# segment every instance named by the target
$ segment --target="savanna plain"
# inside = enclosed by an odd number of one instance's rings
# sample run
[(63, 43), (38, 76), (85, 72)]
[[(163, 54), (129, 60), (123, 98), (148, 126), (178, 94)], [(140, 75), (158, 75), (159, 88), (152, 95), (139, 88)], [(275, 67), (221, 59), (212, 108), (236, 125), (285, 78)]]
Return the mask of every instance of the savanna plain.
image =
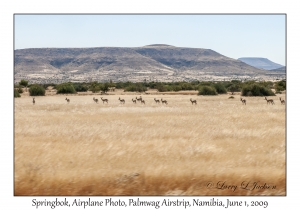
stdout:
[[(36, 97), (34, 106), (31, 97), (25, 95), (14, 100), (14, 195), (186, 195), (286, 195), (286, 106), (280, 103), (279, 98), (285, 98), (284, 93), (267, 98), (275, 101), (274, 105), (268, 104), (264, 97), (246, 97), (246, 105), (241, 104), (240, 95), (234, 95), (234, 99), (229, 99), (230, 95), (202, 96), (184, 94), (180, 95), (141, 95), (146, 104), (133, 103), (132, 99), (141, 96), (137, 94), (127, 94), (119, 92), (113, 95), (51, 95)], [(169, 104), (156, 103), (153, 98), (167, 100)], [(191, 103), (190, 98), (198, 100), (196, 105)], [(108, 99), (108, 103), (103, 103), (100, 97)], [(120, 104), (119, 97), (125, 100), (125, 104)], [(99, 99), (98, 103), (94, 102), (93, 97)], [(65, 100), (66, 96), (70, 99), (69, 103)]]

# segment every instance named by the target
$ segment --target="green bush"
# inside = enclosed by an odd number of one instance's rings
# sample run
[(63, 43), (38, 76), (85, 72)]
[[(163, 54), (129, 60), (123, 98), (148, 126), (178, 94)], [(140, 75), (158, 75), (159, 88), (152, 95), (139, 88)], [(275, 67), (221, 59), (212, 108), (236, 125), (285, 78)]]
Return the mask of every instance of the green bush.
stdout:
[(223, 94), (227, 93), (227, 91), (223, 84), (221, 83), (216, 83), (213, 85), (216, 90), (218, 94)]
[(251, 84), (249, 85), (245, 85), (242, 89), (241, 95), (244, 96), (272, 96), (276, 95), (268, 88), (257, 84)]
[(170, 86), (173, 87), (171, 89), (176, 92), (179, 91), (184, 90), (181, 88), (183, 87), (179, 85)]
[(101, 91), (100, 90), (100, 84), (97, 83), (99, 82), (95, 82), (91, 83), (91, 84), (89, 88), (89, 90), (93, 92), (94, 93)]
[(199, 90), (198, 95), (217, 95), (216, 89), (214, 87), (210, 86), (201, 86)]
[(124, 89), (125, 91), (134, 92), (145, 92), (147, 89), (147, 87), (146, 87), (140, 83), (134, 83)]
[(104, 92), (104, 93), (108, 92), (110, 85), (109, 83), (105, 83), (100, 85), (100, 90)]
[(45, 94), (45, 90), (42, 86), (35, 84), (34, 84), (30, 86), (29, 90), (30, 96), (44, 96)]
[(27, 87), (28, 86), (28, 82), (29, 81), (25, 80), (22, 79), (19, 83), (20, 87), (21, 86)]
[(74, 84), (73, 86), (76, 92), (87, 92), (89, 88), (88, 89), (87, 85), (81, 84)]
[(60, 84), (56, 86), (57, 94), (63, 94), (76, 93), (76, 92), (73, 85), (70, 83), (63, 83), (61, 84)]
[(242, 90), (241, 89), (239, 85), (235, 84), (231, 84), (227, 89), (228, 91), (232, 93), (233, 96), (234, 92), (238, 92)]
[(19, 92), (17, 93), (23, 93), (23, 91), (21, 87), (19, 87), (17, 91)]
[(167, 88), (164, 86), (166, 85), (160, 84), (156, 86), (156, 88), (159, 92), (163, 92), (167, 91)]
[(14, 97), (21, 97), (21, 96), (18, 91), (19, 90), (14, 89)]
[(227, 99), (234, 99), (234, 96), (231, 96)]
[(275, 84), (275, 88), (276, 92), (280, 92), (286, 90), (286, 81), (282, 80), (283, 81), (280, 81)]

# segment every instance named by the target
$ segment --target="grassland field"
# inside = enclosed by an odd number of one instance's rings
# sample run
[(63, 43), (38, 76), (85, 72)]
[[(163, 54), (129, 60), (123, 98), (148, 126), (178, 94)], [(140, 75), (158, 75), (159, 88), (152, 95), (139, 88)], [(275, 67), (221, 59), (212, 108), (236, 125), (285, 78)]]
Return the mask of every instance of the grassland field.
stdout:
[[(280, 104), (279, 97), (285, 99), (285, 93), (267, 98), (274, 99), (275, 105), (269, 105), (263, 97), (245, 97), (247, 104), (243, 105), (238, 94), (231, 100), (227, 94), (215, 96), (198, 96), (192, 93), (178, 95), (172, 94), (159, 95), (154, 92), (150, 95), (142, 95), (146, 104), (133, 103), (132, 99), (141, 95), (130, 93), (117, 92), (112, 95), (52, 95), (35, 97), (35, 104), (32, 103), (32, 98), (24, 93), (21, 98), (14, 98), (14, 195), (187, 195), (286, 195), (286, 106)], [(155, 103), (154, 98), (167, 100), (169, 105)], [(192, 105), (190, 98), (197, 99), (197, 105)], [(108, 98), (108, 104), (102, 102), (100, 97)], [(120, 104), (119, 97), (125, 100), (125, 104)], [(99, 102), (95, 104), (93, 97), (98, 98)], [(70, 99), (70, 104), (65, 99), (66, 97)]]

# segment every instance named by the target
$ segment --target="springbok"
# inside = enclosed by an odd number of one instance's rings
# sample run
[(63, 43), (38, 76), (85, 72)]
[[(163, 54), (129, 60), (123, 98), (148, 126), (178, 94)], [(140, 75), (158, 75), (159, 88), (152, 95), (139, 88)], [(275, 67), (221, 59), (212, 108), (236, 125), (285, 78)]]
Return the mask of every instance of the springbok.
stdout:
[(142, 101), (142, 97), (140, 95), (140, 98), (137, 98), (136, 96), (136, 100), (141, 102)]
[(141, 104), (145, 104), (145, 102), (142, 98), (141, 100)]
[(103, 102), (104, 105), (104, 102), (108, 103), (108, 99), (103, 99), (101, 96), (101, 99)]
[(154, 101), (157, 103), (160, 103), (160, 100), (155, 98), (154, 97)]
[(192, 98), (190, 98), (190, 100), (193, 106), (194, 103), (196, 106), (197, 102), (196, 100), (192, 100)]
[(98, 103), (98, 99), (94, 98), (93, 97), (94, 102)]
[(242, 101), (242, 104), (246, 105), (246, 100), (241, 98), (240, 100)]
[(70, 100), (70, 99), (67, 98), (65, 99), (69, 104)]
[(161, 97), (161, 101), (163, 105), (165, 102), (166, 106), (168, 103), (165, 99), (164, 101)]
[(274, 99), (270, 99), (268, 100), (265, 96), (265, 100), (267, 101), (267, 104), (271, 103), (272, 105), (275, 104), (273, 100)]
[(125, 100), (124, 99), (120, 99), (120, 98), (119, 96), (119, 100), (121, 104), (125, 104)]
[(281, 96), (279, 99), (280, 99), (282, 105), (284, 105), (285, 104), (285, 100), (281, 100)]
[(35, 98), (33, 98), (33, 105), (35, 105)]
[(137, 104), (136, 103), (136, 100), (132, 99), (133, 103)]

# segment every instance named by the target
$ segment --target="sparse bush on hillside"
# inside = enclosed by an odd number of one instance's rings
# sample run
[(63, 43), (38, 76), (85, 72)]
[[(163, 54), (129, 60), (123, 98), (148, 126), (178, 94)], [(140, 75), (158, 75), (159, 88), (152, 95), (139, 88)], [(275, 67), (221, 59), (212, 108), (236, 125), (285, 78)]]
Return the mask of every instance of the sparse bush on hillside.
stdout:
[(217, 95), (216, 89), (214, 87), (210, 86), (201, 86), (199, 90), (198, 95)]
[(19, 90), (14, 89), (14, 97), (21, 97), (21, 96), (18, 91)]
[(56, 86), (57, 94), (69, 94), (76, 93), (76, 92), (72, 84), (73, 83), (63, 83), (61, 84), (60, 84)]
[(245, 85), (242, 89), (241, 95), (244, 96), (273, 96), (275, 95), (271, 90), (266, 87), (256, 84), (252, 84), (248, 85)]
[(30, 85), (29, 92), (31, 97), (32, 96), (44, 96), (45, 94), (45, 90), (42, 86), (35, 84), (34, 85)]

